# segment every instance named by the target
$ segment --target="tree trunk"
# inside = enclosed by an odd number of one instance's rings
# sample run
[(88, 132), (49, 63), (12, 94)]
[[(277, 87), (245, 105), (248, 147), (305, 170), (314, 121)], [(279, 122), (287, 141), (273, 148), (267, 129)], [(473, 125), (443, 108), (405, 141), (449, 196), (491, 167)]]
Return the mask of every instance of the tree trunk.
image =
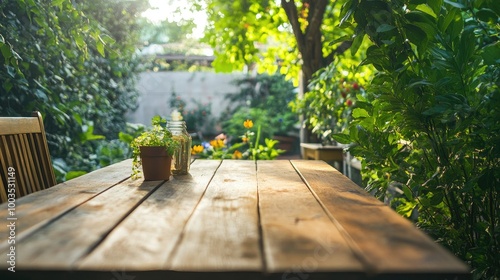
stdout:
[[(293, 32), (296, 39), (298, 49), (302, 59), (302, 67), (300, 88), (299, 92), (303, 93), (307, 92), (307, 87), (314, 73), (327, 65), (333, 60), (329, 57), (323, 55), (322, 48), (323, 44), (322, 39), (321, 26), (326, 8), (330, 0), (303, 0), (303, 9), (308, 8), (307, 20), (308, 22), (306, 29), (302, 30), (299, 20), (299, 14), (294, 0), (282, 0), (281, 4), (286, 13), (292, 27)], [(301, 131), (301, 142), (307, 142), (311, 141), (311, 132), (307, 129)]]

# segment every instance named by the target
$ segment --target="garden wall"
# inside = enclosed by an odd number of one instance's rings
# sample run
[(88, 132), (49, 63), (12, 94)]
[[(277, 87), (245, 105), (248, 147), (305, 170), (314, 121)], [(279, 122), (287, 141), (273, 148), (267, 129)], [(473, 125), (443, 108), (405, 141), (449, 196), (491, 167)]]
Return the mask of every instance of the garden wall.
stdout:
[[(165, 117), (169, 116), (172, 110), (170, 107), (170, 100), (174, 92), (179, 97), (187, 103), (186, 109), (191, 110), (197, 107), (195, 100), (203, 104), (211, 105), (211, 114), (206, 117), (216, 125), (213, 129), (220, 130), (216, 122), (230, 104), (225, 98), (226, 93), (236, 93), (240, 90), (231, 83), (234, 79), (243, 77), (246, 74), (240, 73), (233, 73), (229, 74), (206, 72), (145, 72), (140, 74), (136, 87), (140, 93), (138, 100), (138, 108), (134, 112), (130, 112), (127, 116), (127, 121), (133, 123), (138, 123), (149, 125), (152, 117), (158, 114)], [(210, 127), (204, 129), (213, 130)]]

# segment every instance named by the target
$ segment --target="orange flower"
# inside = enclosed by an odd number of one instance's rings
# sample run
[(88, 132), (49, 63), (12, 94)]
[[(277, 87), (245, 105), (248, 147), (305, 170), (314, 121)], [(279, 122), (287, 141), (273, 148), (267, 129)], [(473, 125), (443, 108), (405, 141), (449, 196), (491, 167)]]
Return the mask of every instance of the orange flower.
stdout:
[(219, 139), (215, 139), (211, 141), (210, 140), (210, 144), (214, 149), (215, 147), (215, 149), (224, 147), (224, 141)]
[(241, 159), (242, 157), (242, 153), (240, 152), (241, 151), (235, 150), (232, 156), (232, 159)]
[(248, 119), (243, 123), (245, 124), (243, 124), (245, 128), (249, 129), (253, 127), (253, 123), (252, 120)]
[(193, 155), (203, 152), (204, 148), (202, 145), (196, 145), (192, 147), (192, 152), (191, 152)]
[(249, 137), (243, 136), (242, 135), (242, 140), (244, 143), (248, 142), (249, 139), (247, 138)]

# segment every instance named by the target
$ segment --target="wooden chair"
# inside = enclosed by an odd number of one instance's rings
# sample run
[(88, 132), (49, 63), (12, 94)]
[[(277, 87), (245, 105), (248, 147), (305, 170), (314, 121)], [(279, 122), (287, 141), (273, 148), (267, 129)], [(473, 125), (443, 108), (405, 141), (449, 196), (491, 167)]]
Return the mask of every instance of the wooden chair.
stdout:
[(20, 197), (34, 192), (54, 186), (56, 181), (49, 153), (45, 132), (41, 115), (38, 111), (34, 111), (31, 117), (0, 117), (0, 201), (4, 202), (8, 200), (8, 194), (12, 192), (11, 188), (15, 188), (16, 197)]

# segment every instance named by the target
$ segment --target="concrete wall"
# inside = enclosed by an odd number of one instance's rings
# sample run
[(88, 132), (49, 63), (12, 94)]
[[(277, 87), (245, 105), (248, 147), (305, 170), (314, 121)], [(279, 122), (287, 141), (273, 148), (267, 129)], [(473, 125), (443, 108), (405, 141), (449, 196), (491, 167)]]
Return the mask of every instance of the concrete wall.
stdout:
[(140, 93), (137, 111), (128, 113), (127, 120), (132, 123), (140, 123), (148, 126), (152, 117), (158, 114), (165, 117), (169, 117), (171, 112), (170, 101), (173, 91), (187, 103), (187, 109), (196, 108), (191, 100), (194, 99), (207, 104), (212, 103), (212, 118), (218, 119), (223, 111), (230, 105), (225, 98), (226, 93), (232, 93), (239, 92), (239, 89), (230, 83), (235, 79), (243, 77), (246, 74), (240, 73), (233, 73), (229, 74), (205, 72), (145, 72), (140, 75), (137, 87)]

